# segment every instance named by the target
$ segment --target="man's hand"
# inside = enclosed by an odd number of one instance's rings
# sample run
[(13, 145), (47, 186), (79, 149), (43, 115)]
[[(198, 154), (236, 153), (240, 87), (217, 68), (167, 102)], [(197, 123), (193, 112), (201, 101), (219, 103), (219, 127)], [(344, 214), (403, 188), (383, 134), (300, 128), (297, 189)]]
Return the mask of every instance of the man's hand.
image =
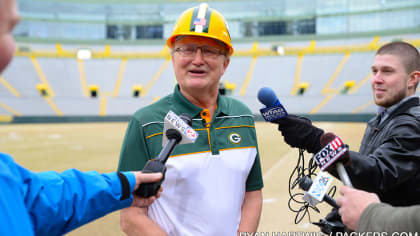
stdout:
[(311, 153), (316, 153), (322, 148), (320, 142), (320, 138), (324, 131), (312, 125), (310, 119), (290, 114), (286, 117), (278, 120), (272, 123), (277, 123), (279, 131), (281, 131), (282, 134), (286, 143), (293, 147), (302, 148), (306, 150)]
[(343, 185), (340, 189), (340, 194), (343, 196), (338, 197), (336, 202), (340, 206), (339, 210), (339, 214), (340, 214), (343, 222), (349, 229), (354, 230), (356, 229), (359, 220), (362, 213), (366, 208), (366, 207), (372, 203), (379, 203), (380, 201), (376, 194), (354, 189)]
[[(133, 192), (139, 187), (141, 183), (147, 183), (159, 181), (162, 177), (162, 173), (143, 173), (140, 171), (133, 171), (134, 174), (136, 178), (136, 182), (134, 191)], [(148, 198), (144, 198), (140, 197), (135, 194), (133, 194), (133, 201), (132, 206), (141, 207), (145, 207), (150, 205), (158, 198), (159, 198), (163, 189), (161, 187), (158, 192), (156, 196), (152, 196)]]

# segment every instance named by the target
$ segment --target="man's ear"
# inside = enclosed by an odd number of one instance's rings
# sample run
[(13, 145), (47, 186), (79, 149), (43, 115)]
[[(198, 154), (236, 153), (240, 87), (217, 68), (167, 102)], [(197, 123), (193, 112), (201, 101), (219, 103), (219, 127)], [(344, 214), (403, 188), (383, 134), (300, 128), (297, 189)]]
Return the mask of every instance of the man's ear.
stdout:
[(420, 79), (420, 71), (415, 71), (411, 73), (408, 81), (408, 87), (409, 89), (413, 88), (413, 89), (417, 87), (418, 84)]
[(230, 62), (230, 56), (226, 56), (224, 63), (224, 70), (226, 70)]

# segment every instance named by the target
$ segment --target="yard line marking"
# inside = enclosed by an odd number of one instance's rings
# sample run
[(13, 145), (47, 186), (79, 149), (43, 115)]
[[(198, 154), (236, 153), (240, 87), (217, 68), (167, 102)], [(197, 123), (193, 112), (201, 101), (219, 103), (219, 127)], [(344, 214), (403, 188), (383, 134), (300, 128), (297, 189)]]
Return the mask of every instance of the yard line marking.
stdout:
[(263, 174), (263, 179), (266, 180), (281, 166), (283, 165), (285, 161), (291, 158), (295, 158), (296, 160), (296, 150), (291, 149), (293, 150), (290, 151), (285, 155), (281, 157), (280, 158), (272, 167)]
[(263, 202), (266, 203), (272, 203), (277, 201), (277, 198), (267, 198), (269, 199), (264, 199)]

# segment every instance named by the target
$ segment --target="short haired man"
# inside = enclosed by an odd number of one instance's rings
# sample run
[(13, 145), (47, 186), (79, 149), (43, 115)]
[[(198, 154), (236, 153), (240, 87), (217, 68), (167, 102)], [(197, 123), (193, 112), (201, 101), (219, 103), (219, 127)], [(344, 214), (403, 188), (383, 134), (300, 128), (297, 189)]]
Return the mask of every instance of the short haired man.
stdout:
[(219, 82), (229, 64), (233, 50), (226, 21), (220, 13), (203, 3), (199, 7), (191, 8), (183, 12), (178, 19), (171, 36), (167, 41), (167, 46), (171, 49), (172, 61), (177, 83), (173, 93), (152, 104), (137, 111), (129, 123), (120, 155), (119, 170), (141, 170), (147, 161), (157, 156), (162, 148), (163, 119), (170, 109), (177, 114), (186, 113), (193, 118), (192, 127), (200, 134), (194, 144), (178, 145), (166, 164), (167, 169), (161, 198), (149, 207), (141, 209), (134, 207), (121, 211), (121, 224), (123, 231), (130, 235), (234, 235), (238, 232), (256, 232), (262, 207), (262, 196), (261, 189), (263, 185), (253, 116), (250, 110), (241, 102), (219, 94)]
[[(380, 115), (369, 121), (361, 144), (359, 152), (350, 151), (350, 164), (346, 168), (354, 187), (376, 193), (383, 202), (396, 206), (406, 206), (420, 204), (420, 110), (419, 97), (415, 95), (420, 78), (420, 58), (418, 50), (410, 44), (403, 42), (391, 42), (380, 47), (376, 54), (372, 67), (372, 75), (371, 83), (374, 100), (381, 110)], [(288, 144), (294, 147), (300, 147), (316, 154), (321, 148), (320, 139), (324, 131), (313, 126), (297, 116), (291, 116), (278, 122), (278, 127)], [(331, 172), (336, 176), (335, 171)]]

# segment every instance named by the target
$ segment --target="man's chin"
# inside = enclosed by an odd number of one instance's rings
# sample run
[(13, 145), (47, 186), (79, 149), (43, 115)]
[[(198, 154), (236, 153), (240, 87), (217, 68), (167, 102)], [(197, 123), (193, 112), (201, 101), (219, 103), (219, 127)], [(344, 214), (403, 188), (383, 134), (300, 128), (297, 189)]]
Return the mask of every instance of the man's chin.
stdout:
[(374, 101), (376, 105), (383, 107), (385, 107), (386, 103), (386, 101), (381, 97), (382, 98), (374, 97)]
[(387, 108), (388, 108), (395, 104), (399, 102), (401, 100), (397, 100), (393, 101), (395, 100), (392, 101), (388, 99), (389, 100), (383, 99), (375, 99), (375, 104), (382, 107)]
[(0, 57), (0, 74), (1, 74), (8, 64), (8, 61), (2, 60)]
[(0, 57), (0, 74), (2, 73), (4, 69), (5, 69), (12, 59), (15, 47), (14, 41), (11, 35), (7, 34), (6, 35), (0, 36), (0, 53), (2, 54)]
[(197, 90), (205, 88), (207, 86), (204, 80), (200, 79), (193, 79), (189, 81), (188, 86), (189, 87), (193, 89), (199, 89)]

